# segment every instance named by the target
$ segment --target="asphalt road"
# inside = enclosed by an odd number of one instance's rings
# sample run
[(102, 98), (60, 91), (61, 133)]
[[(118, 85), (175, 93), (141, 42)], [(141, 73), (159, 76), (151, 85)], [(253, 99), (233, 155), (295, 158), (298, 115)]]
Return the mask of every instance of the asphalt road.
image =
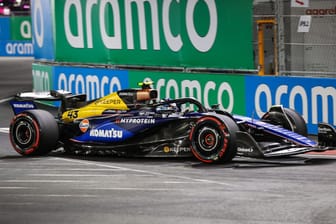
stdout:
[[(282, 161), (266, 161), (237, 158), (230, 164), (218, 165), (205, 165), (191, 159), (142, 159), (86, 156), (64, 156), (61, 151), (56, 151), (45, 157), (27, 158), (21, 157), (11, 148), (8, 138), (8, 127), (12, 114), (7, 102), (2, 101), (0, 107), (0, 223), (58, 223), (125, 223), (156, 224), (187, 223), (270, 224), (288, 223), (293, 224), (334, 224), (336, 219), (336, 155), (305, 155)], [(17, 85), (22, 82), (28, 84), (30, 80), (23, 80), (20, 76)], [(26, 78), (30, 68), (21, 75)], [(19, 60), (14, 65), (23, 66)], [(1, 69), (1, 77), (7, 77)]]

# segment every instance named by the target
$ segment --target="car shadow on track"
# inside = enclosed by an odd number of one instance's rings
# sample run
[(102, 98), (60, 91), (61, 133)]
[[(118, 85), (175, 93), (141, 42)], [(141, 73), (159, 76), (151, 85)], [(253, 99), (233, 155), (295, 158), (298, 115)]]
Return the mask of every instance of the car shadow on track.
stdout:
[[(331, 163), (336, 163), (336, 157), (332, 158), (331, 157), (317, 158), (294, 157), (289, 157), (287, 158), (280, 158), (276, 160), (253, 159), (249, 158), (242, 158), (234, 159), (231, 163), (227, 164), (215, 164), (216, 167), (230, 168), (241, 169), (248, 169), (265, 168), (280, 167), (305, 166), (320, 165), (318, 166), (333, 164)], [(209, 168), (213, 167), (206, 164), (197, 164), (199, 165), (194, 165), (194, 167), (203, 167), (201, 168), (208, 166)]]
[(301, 166), (305, 166), (326, 165), (336, 163), (336, 156), (318, 156), (320, 157), (310, 156), (305, 157), (304, 155), (296, 156), (274, 159), (259, 159), (240, 157), (236, 157), (233, 161), (226, 163), (219, 163), (209, 164), (203, 163), (199, 161), (195, 158), (180, 158), (146, 157), (126, 157), (118, 156), (96, 155), (69, 155), (59, 151), (50, 153), (49, 156), (66, 158), (98, 162), (120, 163), (152, 165), (155, 164), (159, 166), (165, 165), (184, 166), (193, 168), (198, 169), (218, 169), (227, 168), (246, 169), (265, 168), (278, 167)]
[(266, 160), (264, 159), (259, 159), (240, 157), (233, 158), (233, 161), (227, 163), (207, 164), (201, 162), (194, 158), (177, 158), (173, 157), (169, 158), (157, 157), (125, 157), (119, 156), (97, 155), (70, 155), (61, 150), (56, 150), (45, 156), (40, 156), (28, 157), (19, 155), (7, 155), (0, 157), (0, 160), (28, 160), (32, 158), (57, 157), (64, 158), (87, 161), (101, 162), (106, 163), (114, 163), (137, 164), (167, 166), (183, 166), (198, 169), (221, 169), (225, 168), (238, 169), (246, 169), (267, 168), (278, 167), (301, 166), (321, 166), (336, 163), (336, 156), (314, 156), (310, 155), (306, 156), (305, 155)]

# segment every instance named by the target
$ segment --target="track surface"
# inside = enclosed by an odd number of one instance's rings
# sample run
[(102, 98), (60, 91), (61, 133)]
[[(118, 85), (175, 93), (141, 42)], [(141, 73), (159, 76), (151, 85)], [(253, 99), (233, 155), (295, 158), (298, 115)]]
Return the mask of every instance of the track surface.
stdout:
[[(56, 151), (45, 157), (29, 158), (22, 157), (12, 150), (8, 138), (8, 125), (12, 116), (11, 110), (6, 102), (1, 102), (0, 110), (0, 223), (139, 223), (186, 223), (273, 224), (286, 223), (295, 224), (336, 223), (336, 155), (305, 155), (284, 161), (265, 161), (237, 158), (232, 163), (224, 165), (204, 165), (195, 160), (165, 159), (134, 159), (84, 156), (70, 157)], [(21, 80), (28, 87), (31, 76), (21, 75), (26, 78), (18, 78), (17, 86), (21, 86)], [(25, 74), (29, 73), (32, 68), (17, 60), (14, 64), (20, 66), (27, 66)], [(2, 69), (0, 75), (7, 78)]]

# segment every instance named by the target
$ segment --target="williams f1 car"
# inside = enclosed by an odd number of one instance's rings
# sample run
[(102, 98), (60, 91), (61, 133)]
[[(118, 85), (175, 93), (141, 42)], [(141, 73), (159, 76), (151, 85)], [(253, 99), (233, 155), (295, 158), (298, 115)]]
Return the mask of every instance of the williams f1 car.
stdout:
[[(308, 138), (305, 120), (296, 111), (280, 106), (274, 106), (260, 119), (256, 119), (238, 115), (233, 115), (214, 106), (210, 108), (206, 108), (198, 101), (193, 98), (189, 98), (158, 100), (157, 90), (151, 88), (152, 82), (141, 83), (141, 88), (120, 90), (93, 101), (87, 101), (85, 94), (73, 94), (63, 91), (51, 91), (47, 93), (19, 93), (11, 103), (15, 115), (10, 124), (10, 138), (13, 148), (20, 154), (25, 156), (44, 155), (63, 146), (66, 153), (88, 153), (92, 152), (122, 156), (163, 157), (180, 157), (193, 156), (204, 163), (223, 162), (229, 162), (236, 156), (241, 156), (266, 159), (284, 157), (314, 151), (323, 151), (331, 149), (336, 146), (336, 132), (333, 126), (323, 123), (319, 124), (318, 142)], [(41, 101), (59, 101), (58, 112), (54, 115), (37, 107)]]

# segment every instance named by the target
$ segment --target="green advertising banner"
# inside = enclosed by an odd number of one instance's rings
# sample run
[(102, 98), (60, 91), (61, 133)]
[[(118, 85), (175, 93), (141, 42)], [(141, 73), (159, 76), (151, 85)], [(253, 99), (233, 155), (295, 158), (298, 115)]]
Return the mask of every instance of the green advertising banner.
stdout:
[(29, 16), (12, 16), (10, 17), (11, 35), (11, 40), (30, 40), (32, 39), (31, 26), (31, 17)]
[(53, 66), (34, 63), (32, 65), (33, 89), (33, 91), (40, 92), (46, 91), (50, 91), (51, 90), (53, 85)]
[(212, 105), (217, 105), (218, 103), (220, 109), (237, 114), (245, 115), (245, 76), (241, 75), (206, 74), (192, 73), (150, 72), (146, 71), (129, 71), (129, 79), (130, 87), (134, 88), (137, 87), (137, 83), (146, 80), (152, 80), (154, 84), (153, 88), (158, 90), (159, 99), (171, 98), (173, 99), (187, 97), (192, 97), (197, 99), (201, 102), (209, 109)]
[(252, 1), (246, 0), (225, 1), (221, 0), (101, 0), (94, 1), (84, 0), (56, 0), (52, 0), (53, 18), (55, 26), (55, 60), (60, 62), (93, 63), (134, 66), (177, 67), (201, 68), (238, 69), (254, 69), (252, 39)]

